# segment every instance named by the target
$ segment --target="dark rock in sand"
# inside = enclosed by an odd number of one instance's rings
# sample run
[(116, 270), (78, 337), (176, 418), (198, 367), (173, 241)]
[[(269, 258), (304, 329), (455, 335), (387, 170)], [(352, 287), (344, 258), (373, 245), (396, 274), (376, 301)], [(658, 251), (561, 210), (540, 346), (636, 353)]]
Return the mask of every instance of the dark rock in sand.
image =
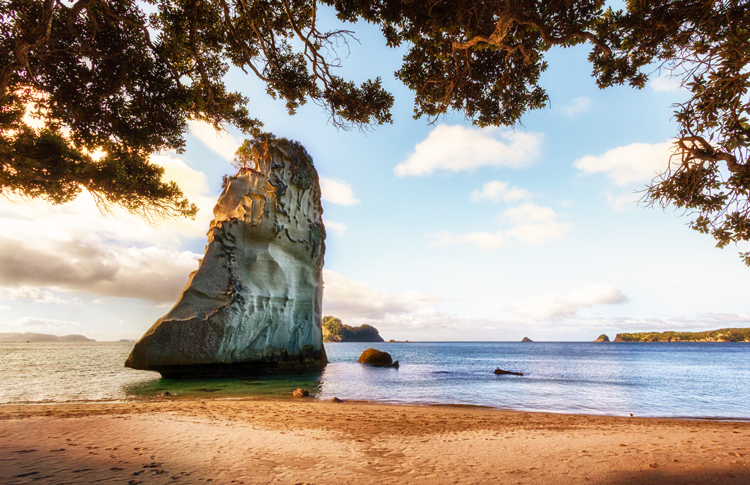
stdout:
[[(388, 353), (377, 350), (373, 348), (369, 348), (362, 353), (358, 360), (361, 363), (368, 364), (377, 367), (393, 366), (392, 357)], [(398, 367), (398, 364), (396, 363), (395, 367)]]
[(521, 342), (532, 343), (533, 343), (533, 340), (529, 339), (528, 337), (524, 337)]
[(293, 390), (293, 397), (308, 397), (310, 392), (301, 388), (297, 388), (294, 392)]
[(343, 403), (344, 401), (336, 397), (333, 397), (331, 400), (331, 402), (336, 403)]
[(499, 368), (495, 368), (494, 374), (499, 375), (510, 375), (523, 376), (524, 374), (519, 372), (515, 372), (503, 370)]

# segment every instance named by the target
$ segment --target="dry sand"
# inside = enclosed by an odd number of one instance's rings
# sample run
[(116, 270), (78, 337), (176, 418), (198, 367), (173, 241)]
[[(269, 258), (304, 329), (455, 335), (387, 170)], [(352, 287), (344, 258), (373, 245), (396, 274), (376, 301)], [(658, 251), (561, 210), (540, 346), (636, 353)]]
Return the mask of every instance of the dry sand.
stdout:
[(359, 403), (331, 403), (304, 399), (289, 402), (200, 400), (181, 400), (141, 403), (0, 406), (0, 484), (51, 483), (222, 483), (342, 484), (347, 483), (506, 483), (510, 484), (635, 483), (717, 484), (721, 483), (750, 483), (750, 423), (590, 416), (519, 412), (457, 407), (396, 406)]

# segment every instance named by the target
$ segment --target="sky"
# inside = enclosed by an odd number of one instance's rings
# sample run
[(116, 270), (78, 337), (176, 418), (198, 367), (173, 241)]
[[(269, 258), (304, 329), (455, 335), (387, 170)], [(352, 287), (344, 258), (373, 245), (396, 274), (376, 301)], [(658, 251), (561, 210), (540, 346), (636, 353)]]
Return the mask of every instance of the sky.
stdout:
[[(381, 75), (385, 87), (395, 95), (393, 122), (368, 132), (336, 130), (320, 107), (310, 102), (291, 117), (282, 102), (271, 99), (260, 82), (233, 68), (227, 78), (228, 87), (249, 96), (251, 114), (264, 122), (266, 131), (301, 142), (312, 156), (320, 177), (327, 237), (324, 273), (324, 314), (338, 316), (348, 325), (373, 324), (386, 340), (517, 341), (526, 336), (536, 341), (585, 341), (622, 332), (680, 330), (685, 331), (750, 326), (750, 271), (737, 256), (742, 247), (716, 248), (714, 240), (687, 227), (690, 219), (679, 210), (650, 208), (638, 203), (644, 188), (668, 162), (670, 140), (676, 132), (672, 105), (688, 97), (676, 81), (656, 72), (644, 90), (619, 87), (598, 90), (591, 75), (587, 46), (549, 51), (541, 83), (550, 96), (549, 107), (526, 114), (517, 127), (478, 129), (457, 112), (431, 123), (413, 117), (413, 94), (394, 77), (405, 51), (387, 48), (378, 30), (361, 22), (352, 27), (360, 43), (352, 43), (338, 75), (359, 82)], [(213, 207), (221, 191), (221, 176), (233, 172), (230, 160), (244, 136), (231, 127), (221, 135), (205, 124), (192, 122), (185, 153), (164, 152), (152, 157), (201, 209), (195, 220), (170, 220), (155, 226), (121, 211), (102, 215), (87, 192), (71, 203), (57, 206), (34, 200), (0, 200), (0, 332), (80, 334), (99, 340), (137, 339), (173, 305), (204, 250)], [(334, 25), (328, 12), (323, 21)]]

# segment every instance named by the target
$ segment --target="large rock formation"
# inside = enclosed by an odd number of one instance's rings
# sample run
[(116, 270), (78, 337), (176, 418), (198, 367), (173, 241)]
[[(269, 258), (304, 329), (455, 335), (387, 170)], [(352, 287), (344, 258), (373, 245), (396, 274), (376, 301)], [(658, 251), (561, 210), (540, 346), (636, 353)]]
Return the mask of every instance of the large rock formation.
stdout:
[(252, 148), (253, 166), (241, 170), (235, 177), (229, 178), (214, 210), (215, 219), (211, 222), (205, 255), (197, 271), (193, 273), (174, 307), (151, 327), (135, 346), (124, 365), (131, 368), (158, 371), (165, 377), (227, 376), (322, 368), (327, 362), (322, 340), (321, 319), (322, 277), (325, 231), (322, 221), (319, 180), (311, 159), (302, 146), (294, 142), (271, 139)]

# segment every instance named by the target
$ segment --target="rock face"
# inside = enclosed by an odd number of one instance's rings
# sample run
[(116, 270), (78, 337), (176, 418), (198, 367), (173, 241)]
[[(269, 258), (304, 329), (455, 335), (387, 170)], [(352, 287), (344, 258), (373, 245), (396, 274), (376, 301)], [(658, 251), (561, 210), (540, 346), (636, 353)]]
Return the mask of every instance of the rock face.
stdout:
[(322, 368), (327, 362), (322, 340), (321, 319), (322, 277), (325, 231), (321, 217), (322, 211), (318, 176), (305, 149), (299, 143), (272, 139), (252, 147), (253, 166), (228, 179), (216, 206), (208, 234), (208, 245), (198, 270), (193, 273), (174, 307), (151, 327), (136, 344), (125, 364), (131, 368), (158, 371), (165, 377), (227, 376)]
[(592, 342), (610, 342), (610, 340), (606, 334), (601, 334), (597, 339)]

